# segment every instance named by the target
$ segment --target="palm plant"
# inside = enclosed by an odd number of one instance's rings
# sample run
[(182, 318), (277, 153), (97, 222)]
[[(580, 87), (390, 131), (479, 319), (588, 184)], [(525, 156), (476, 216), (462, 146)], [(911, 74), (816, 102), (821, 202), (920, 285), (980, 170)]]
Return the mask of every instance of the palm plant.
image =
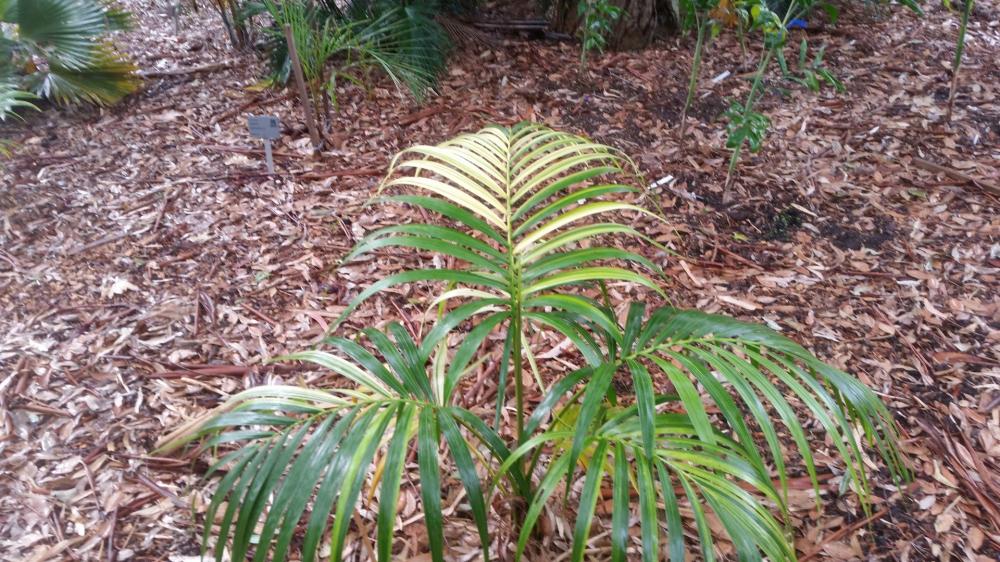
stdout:
[(19, 89), (61, 103), (87, 102), (103, 105), (114, 103), (138, 87), (139, 81), (135, 67), (120, 57), (106, 39), (107, 32), (127, 27), (128, 15), (97, 0), (0, 0), (0, 23), (12, 24), (0, 28), (0, 80), (13, 84)]
[(292, 69), (283, 29), (287, 25), (291, 27), (303, 72), (316, 113), (329, 118), (331, 109), (335, 109), (337, 86), (345, 81), (367, 87), (371, 73), (375, 69), (383, 71), (399, 87), (408, 89), (419, 100), (432, 85), (443, 68), (448, 46), (446, 36), (427, 10), (419, 7), (395, 6), (372, 2), (342, 2), (306, 0), (261, 0), (247, 5), (246, 18), (267, 14), (276, 25), (263, 29), (272, 68), (266, 82), (283, 86), (288, 80)]
[[(245, 0), (211, 0), (211, 7), (219, 16), (225, 28), (231, 44), (234, 49), (244, 49), (250, 42), (252, 29), (248, 24), (245, 14), (247, 8)], [(193, 0), (192, 5), (197, 7), (197, 0)]]
[(581, 40), (580, 67), (581, 72), (585, 69), (589, 51), (604, 52), (607, 42), (607, 38), (613, 30), (613, 25), (620, 17), (623, 11), (621, 7), (614, 5), (608, 0), (579, 0), (577, 7), (577, 14), (581, 22), (578, 34)]
[[(535, 525), (557, 492), (576, 502), (571, 560), (582, 561), (595, 524), (598, 499), (611, 499), (610, 544), (612, 560), (626, 560), (638, 548), (644, 561), (658, 560), (661, 547), (677, 562), (685, 560), (685, 518), (695, 527), (703, 558), (715, 560), (713, 516), (743, 560), (792, 561), (796, 556), (787, 534), (789, 465), (779, 430), (783, 427), (819, 496), (816, 462), (801, 415), (806, 414), (826, 432), (843, 465), (843, 479), (867, 507), (871, 491), (861, 439), (877, 450), (896, 480), (908, 477), (890, 414), (873, 393), (853, 377), (821, 362), (799, 345), (767, 328), (697, 311), (631, 304), (620, 319), (603, 281), (620, 280), (656, 289), (652, 279), (605, 262), (630, 262), (657, 269), (646, 257), (611, 245), (613, 235), (644, 239), (628, 222), (648, 211), (620, 199), (642, 195), (618, 180), (634, 173), (630, 160), (613, 149), (535, 124), (492, 127), (433, 146), (416, 146), (397, 156), (380, 191), (387, 202), (415, 206), (443, 218), (443, 224), (409, 223), (380, 229), (362, 241), (348, 258), (391, 246), (448, 256), (465, 266), (413, 269), (376, 282), (353, 299), (345, 315), (365, 299), (400, 283), (439, 281), (446, 288), (427, 305), (439, 308), (435, 325), (417, 338), (398, 323), (390, 323), (386, 333), (369, 327), (356, 338), (328, 337), (324, 347), (281, 358), (311, 362), (343, 376), (349, 384), (324, 390), (291, 386), (263, 386), (246, 391), (162, 439), (162, 452), (198, 440), (208, 449), (237, 447), (219, 458), (210, 471), (223, 473), (206, 514), (205, 540), (217, 533), (216, 559), (230, 543), (232, 559), (284, 559), (301, 521), (305, 525), (302, 558), (310, 562), (326, 536), (335, 562), (343, 558), (347, 533), (359, 501), (377, 513), (374, 551), (379, 560), (392, 560), (398, 500), (408, 457), (414, 451), (431, 559), (445, 559), (440, 442), (445, 443), (487, 559), (492, 559), (489, 514), (495, 498), (519, 499), (517, 558), (529, 547)], [(545, 371), (551, 382), (542, 399), (531, 408), (523, 397), (522, 366), (541, 363), (524, 334), (528, 325), (560, 333), (575, 346), (581, 364), (564, 376)], [(467, 376), (496, 354), (502, 362), (496, 402), (502, 402), (508, 374), (514, 378), (516, 427), (481, 419), (482, 403), (463, 408), (457, 400)], [(612, 380), (627, 377), (635, 392), (622, 393)], [(503, 340), (502, 350), (490, 350), (491, 337)], [(639, 545), (634, 545), (629, 531), (639, 525)]]

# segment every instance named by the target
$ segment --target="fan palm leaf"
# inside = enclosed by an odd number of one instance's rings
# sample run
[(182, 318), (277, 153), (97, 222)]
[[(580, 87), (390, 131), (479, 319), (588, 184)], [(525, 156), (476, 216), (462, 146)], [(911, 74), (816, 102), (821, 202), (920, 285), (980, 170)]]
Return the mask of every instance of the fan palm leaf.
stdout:
[(33, 94), (19, 89), (13, 84), (9, 82), (0, 81), (0, 121), (6, 120), (8, 116), (17, 116), (16, 110), (19, 108), (39, 109), (28, 100), (36, 98)]
[(21, 40), (31, 45), (33, 51), (52, 63), (68, 69), (79, 70), (86, 68), (93, 64), (95, 55), (94, 51), (95, 43), (107, 30), (104, 8), (98, 2), (75, 0), (16, 0), (8, 15), (13, 13)]
[(79, 102), (86, 102), (98, 105), (109, 105), (118, 101), (126, 94), (136, 90), (141, 82), (136, 72), (137, 67), (131, 63), (121, 59), (110, 47), (105, 45), (97, 49), (90, 65), (84, 68), (70, 68), (51, 63), (47, 71), (38, 71), (27, 78), (26, 84), (41, 96), (65, 104)]
[(87, 102), (105, 105), (113, 103), (137, 89), (140, 83), (135, 66), (125, 61), (104, 38), (109, 31), (127, 28), (128, 16), (119, 10), (109, 8), (96, 0), (7, 0), (0, 8), (0, 19), (16, 26), (17, 32), (14, 39), (5, 41), (5, 49), (14, 61), (14, 69), (27, 72), (23, 78), (24, 86), (40, 96), (62, 103)]

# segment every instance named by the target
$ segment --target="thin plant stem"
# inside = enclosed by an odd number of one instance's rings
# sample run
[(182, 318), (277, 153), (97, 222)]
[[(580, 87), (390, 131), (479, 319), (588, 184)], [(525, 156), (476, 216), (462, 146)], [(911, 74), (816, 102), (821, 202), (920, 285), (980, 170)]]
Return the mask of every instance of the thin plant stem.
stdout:
[(583, 26), (583, 35), (581, 38), (581, 45), (580, 58), (578, 72), (581, 77), (583, 76), (587, 62), (588, 48), (588, 35), (590, 32), (588, 25), (589, 16), (592, 8), (590, 0), (581, 0), (586, 2), (586, 10), (583, 16), (582, 22)]
[[(756, 72), (754, 78), (744, 109), (743, 118), (748, 117), (757, 98), (757, 92), (761, 85), (764, 73), (770, 61), (776, 50), (776, 47), (770, 47), (764, 54)], [(725, 187), (728, 191), (731, 182), (733, 173), (738, 162), (742, 147), (744, 142), (740, 142), (740, 144), (734, 149), (729, 162)]]
[(748, 55), (748, 53), (745, 36), (744, 25), (743, 20), (739, 19), (737, 23), (737, 34), (741, 50), (742, 62), (745, 63)]
[(958, 78), (964, 52), (966, 34), (968, 22), (972, 8), (974, 4), (974, 0), (965, 0), (965, 4), (962, 15), (961, 23), (957, 40), (955, 56), (953, 61), (951, 85), (947, 109), (946, 119), (949, 123), (952, 118), (953, 107), (958, 85)]
[(685, 136), (686, 126), (686, 116), (694, 97), (697, 88), (704, 38), (707, 25), (703, 24), (700, 15), (696, 15), (697, 35), (695, 50), (691, 69), (687, 95), (680, 119), (681, 122), (679, 135), (682, 140)]

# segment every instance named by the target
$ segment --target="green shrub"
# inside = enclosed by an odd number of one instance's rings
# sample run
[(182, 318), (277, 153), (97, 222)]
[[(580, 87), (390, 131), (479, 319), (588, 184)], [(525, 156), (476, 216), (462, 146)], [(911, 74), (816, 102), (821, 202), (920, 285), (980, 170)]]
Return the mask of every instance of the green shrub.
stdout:
[[(445, 289), (426, 306), (438, 311), (436, 323), (418, 339), (395, 321), (383, 332), (370, 327), (354, 338), (328, 337), (321, 348), (281, 358), (311, 362), (343, 376), (350, 384), (324, 389), (267, 385), (242, 392), (203, 418), (195, 419), (163, 439), (162, 452), (199, 440), (206, 449), (226, 451), (209, 473), (224, 471), (206, 515), (205, 539), (216, 533), (216, 557), (231, 544), (231, 559), (284, 560), (302, 522), (302, 560), (315, 560), (317, 548), (328, 538), (334, 560), (341, 560), (349, 526), (359, 500), (377, 512), (376, 549), (379, 560), (392, 560), (398, 498), (404, 482), (418, 482), (432, 559), (444, 560), (443, 466), (452, 466), (481, 539), (484, 559), (492, 560), (489, 513), (496, 497), (524, 506), (514, 512), (520, 557), (544, 508), (561, 488), (576, 510), (571, 561), (583, 560), (605, 481), (611, 480), (611, 559), (636, 558), (657, 561), (662, 547), (675, 562), (686, 560), (682, 505), (690, 512), (704, 559), (714, 560), (713, 512), (742, 560), (792, 561), (796, 556), (787, 532), (789, 466), (779, 430), (784, 431), (818, 493), (813, 447), (801, 420), (803, 413), (824, 430), (842, 465), (844, 483), (855, 490), (866, 510), (871, 491), (859, 438), (875, 448), (896, 479), (907, 478), (890, 414), (872, 392), (854, 378), (819, 361), (803, 347), (767, 328), (697, 311), (612, 301), (604, 281), (625, 281), (659, 291), (652, 279), (608, 262), (632, 263), (656, 274), (658, 267), (643, 256), (608, 244), (612, 234), (646, 240), (630, 223), (648, 211), (621, 199), (642, 196), (641, 191), (618, 181), (634, 169), (630, 160), (613, 149), (580, 137), (528, 123), (509, 128), (492, 127), (433, 146), (415, 146), (396, 156), (381, 190), (388, 202), (411, 206), (441, 217), (440, 223), (406, 223), (377, 230), (360, 242), (348, 259), (389, 247), (432, 252), (460, 265), (404, 271), (376, 282), (353, 299), (344, 315), (372, 296), (399, 284), (435, 281)], [(492, 356), (500, 362), (492, 425), (480, 413), (490, 404), (464, 404), (466, 379)], [(563, 376), (535, 353), (526, 336), (540, 330), (555, 331), (573, 344), (576, 354), (563, 356), (579, 365)], [(535, 375), (545, 397), (532, 407), (524, 401), (526, 369)], [(502, 414), (508, 376), (515, 386), (512, 427)], [(637, 510), (641, 547), (630, 542), (632, 512)], [(406, 458), (414, 450), (418, 474), (404, 480)], [(629, 393), (611, 382), (617, 377), (629, 380)]]
[(271, 67), (265, 83), (283, 86), (290, 77), (291, 65), (283, 29), (285, 25), (291, 26), (301, 64), (317, 114), (329, 118), (331, 109), (337, 109), (337, 85), (347, 82), (368, 88), (372, 71), (381, 70), (398, 86), (409, 90), (415, 98), (421, 99), (435, 83), (444, 66), (449, 47), (448, 39), (441, 27), (433, 18), (433, 11), (422, 5), (405, 6), (397, 2), (318, 2), (314, 0), (262, 0), (247, 4), (246, 17), (267, 16), (272, 23), (262, 28)]

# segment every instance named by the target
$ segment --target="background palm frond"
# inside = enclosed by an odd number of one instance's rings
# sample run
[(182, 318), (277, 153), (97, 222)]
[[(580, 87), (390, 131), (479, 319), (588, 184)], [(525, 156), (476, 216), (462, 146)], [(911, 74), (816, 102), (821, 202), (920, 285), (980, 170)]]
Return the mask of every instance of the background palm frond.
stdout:
[(120, 56), (106, 39), (108, 32), (128, 28), (128, 17), (126, 13), (96, 0), (7, 0), (0, 8), (0, 20), (16, 26), (16, 35), (0, 39), (0, 54), (6, 58), (0, 71), (0, 78), (18, 82), (19, 87), (60, 103), (87, 102), (103, 105), (111, 104), (137, 89), (140, 84), (135, 67)]
[[(282, 2), (264, 0), (247, 4), (246, 17), (268, 14), (276, 26), (264, 28), (271, 69), (267, 80), (276, 84), (285, 84), (289, 78), (290, 66), (282, 26), (291, 25), (307, 81), (325, 80), (327, 75), (334, 77), (354, 70), (366, 72), (368, 68), (379, 68), (398, 86), (409, 90), (419, 100), (433, 87), (444, 68), (450, 45), (447, 35), (433, 17), (435, 13), (430, 5), (392, 2), (316, 2), (309, 0), (290, 0)], [(337, 72), (326, 68), (328, 64), (337, 67)]]

